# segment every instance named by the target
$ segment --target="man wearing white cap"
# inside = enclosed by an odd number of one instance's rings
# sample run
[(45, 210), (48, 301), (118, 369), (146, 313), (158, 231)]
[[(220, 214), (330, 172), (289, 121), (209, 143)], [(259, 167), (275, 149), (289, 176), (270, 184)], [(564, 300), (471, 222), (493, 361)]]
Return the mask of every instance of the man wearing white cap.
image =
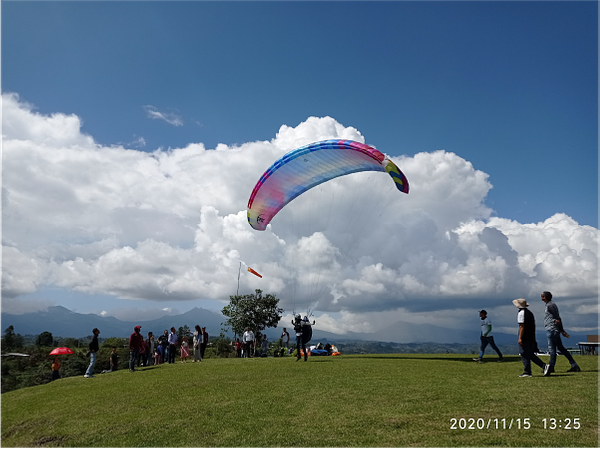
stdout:
[(526, 308), (529, 306), (525, 299), (513, 299), (513, 303), (519, 310), (517, 317), (519, 325), (518, 343), (522, 361), (524, 368), (524, 373), (518, 377), (532, 377), (531, 368), (531, 362), (533, 362), (541, 368), (545, 373), (547, 370), (547, 365), (534, 353), (538, 350), (535, 335), (535, 319), (533, 313)]

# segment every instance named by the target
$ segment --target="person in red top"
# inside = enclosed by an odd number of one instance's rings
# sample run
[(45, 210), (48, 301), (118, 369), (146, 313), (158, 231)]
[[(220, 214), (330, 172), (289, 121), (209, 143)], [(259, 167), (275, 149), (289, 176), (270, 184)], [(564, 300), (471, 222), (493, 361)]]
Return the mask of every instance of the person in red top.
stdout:
[(236, 356), (239, 358), (241, 358), (242, 343), (240, 342), (239, 338), (236, 338), (236, 344), (235, 342), (236, 348)]
[(129, 371), (131, 372), (135, 371), (135, 362), (137, 361), (144, 339), (140, 332), (141, 326), (135, 326), (134, 329), (134, 333), (131, 334), (129, 341), (130, 354)]

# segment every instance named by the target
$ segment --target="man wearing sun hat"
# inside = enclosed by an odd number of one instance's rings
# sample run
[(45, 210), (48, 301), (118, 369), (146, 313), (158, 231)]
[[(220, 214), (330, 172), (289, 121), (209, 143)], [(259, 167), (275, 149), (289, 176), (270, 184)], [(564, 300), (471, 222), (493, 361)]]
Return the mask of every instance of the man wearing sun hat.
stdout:
[(519, 310), (517, 317), (519, 325), (518, 343), (522, 361), (524, 368), (524, 373), (519, 377), (532, 377), (531, 368), (531, 361), (540, 367), (545, 373), (547, 370), (547, 365), (534, 353), (538, 350), (535, 335), (535, 319), (533, 313), (527, 309), (529, 305), (525, 299), (516, 299), (512, 302)]

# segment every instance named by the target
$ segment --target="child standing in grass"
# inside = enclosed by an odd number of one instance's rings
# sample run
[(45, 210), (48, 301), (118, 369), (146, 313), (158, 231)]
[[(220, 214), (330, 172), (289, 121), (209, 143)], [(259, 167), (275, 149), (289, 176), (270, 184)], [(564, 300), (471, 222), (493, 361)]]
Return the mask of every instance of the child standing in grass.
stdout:
[(103, 373), (109, 373), (117, 370), (118, 366), (118, 358), (119, 358), (116, 347), (112, 347), (112, 349), (109, 360), (109, 370), (105, 370), (101, 372)]
[(236, 356), (239, 358), (241, 358), (242, 354), (242, 344), (239, 339), (240, 338), (236, 338)]
[(189, 357), (189, 347), (186, 336), (183, 336), (182, 340), (181, 349), (181, 362), (187, 362), (187, 358)]
[(109, 364), (110, 362), (110, 371), (116, 371), (118, 368), (118, 360), (119, 356), (117, 352), (117, 348), (113, 347), (111, 351)]
[(154, 357), (154, 365), (158, 365), (162, 363), (162, 344), (160, 344), (156, 347)]

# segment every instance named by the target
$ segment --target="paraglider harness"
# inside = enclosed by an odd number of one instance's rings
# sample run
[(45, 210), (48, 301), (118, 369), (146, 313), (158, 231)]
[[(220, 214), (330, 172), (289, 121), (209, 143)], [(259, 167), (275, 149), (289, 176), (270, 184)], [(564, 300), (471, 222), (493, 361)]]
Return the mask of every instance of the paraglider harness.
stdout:
[(301, 333), (302, 337), (302, 344), (305, 345), (312, 339), (312, 326), (309, 321), (307, 316), (303, 317), (305, 318), (301, 320), (300, 316), (296, 316), (293, 323), (296, 334)]
[[(293, 322), (294, 330), (296, 334), (297, 352), (297, 359), (301, 359), (300, 350), (301, 347), (305, 352), (304, 359), (307, 360), (307, 355), (306, 344), (311, 341), (312, 335), (312, 327), (306, 315), (302, 321), (300, 315), (296, 315)], [(301, 342), (299, 342), (299, 338), (301, 338)]]

